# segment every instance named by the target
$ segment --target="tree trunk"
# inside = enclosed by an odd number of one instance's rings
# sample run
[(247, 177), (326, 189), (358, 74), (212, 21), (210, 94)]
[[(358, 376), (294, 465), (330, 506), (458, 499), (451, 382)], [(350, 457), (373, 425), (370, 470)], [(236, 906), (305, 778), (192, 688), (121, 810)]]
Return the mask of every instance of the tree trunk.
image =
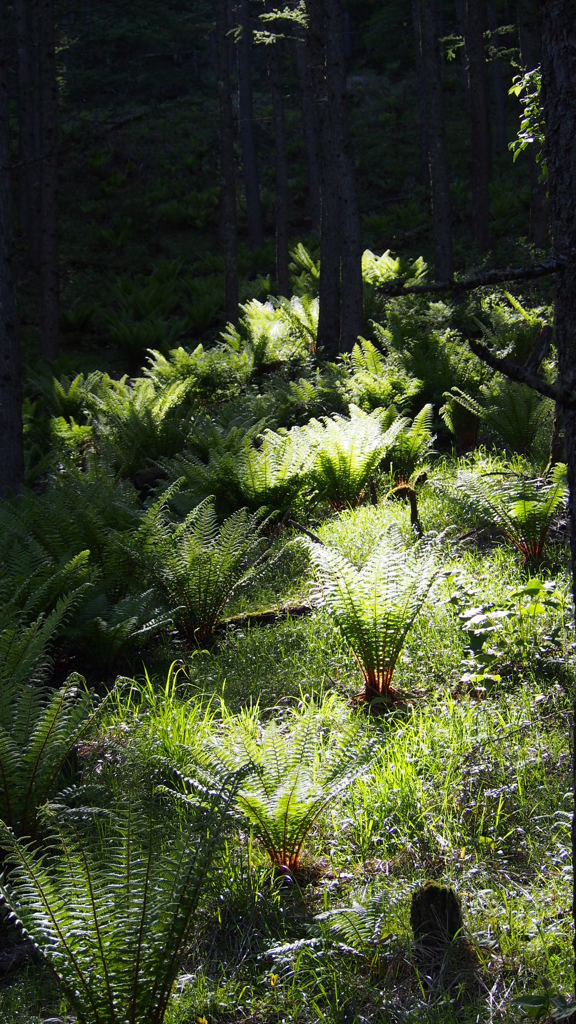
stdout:
[[(576, 23), (573, 0), (542, 0), (542, 52), (543, 96), (546, 121), (546, 150), (548, 170), (551, 224), (555, 254), (566, 260), (556, 277), (555, 335), (558, 358), (558, 375), (560, 384), (576, 395), (576, 207), (574, 200), (576, 193), (576, 76)], [(576, 608), (576, 409), (572, 406), (565, 409), (564, 421), (569, 489), (569, 508), (572, 562), (572, 592)], [(576, 871), (576, 701), (573, 707), (572, 728), (574, 807), (572, 826), (572, 845), (573, 871)], [(573, 886), (573, 941), (576, 969), (576, 877)]]
[(315, 101), (308, 58), (304, 39), (296, 38), (295, 45), (296, 65), (300, 84), (303, 132), (307, 163), (309, 203), (309, 213), (313, 231), (318, 232), (320, 227), (320, 186), (319, 125), (318, 113)]
[(361, 261), (362, 257), (361, 232), (357, 198), (355, 169), (348, 136), (346, 101), (346, 82), (344, 16), (341, 0), (326, 0), (327, 19), (326, 69), (332, 138), (331, 143), (334, 154), (334, 169), (339, 178), (341, 229), (340, 332), (339, 351), (350, 352), (363, 329), (363, 287)]
[(420, 0), (411, 0), (411, 9), (414, 40), (414, 51), (416, 75), (418, 86), (419, 130), (420, 167), (419, 178), (426, 187), (429, 183), (429, 160), (426, 91), (422, 54)]
[(0, 497), (18, 489), (23, 479), (22, 408), (19, 347), (18, 340), (16, 298), (12, 264), (13, 250), (9, 123), (8, 82), (8, 48), (6, 7), (0, 7), (0, 446)]
[(425, 115), (428, 128), (429, 148), (429, 170), (435, 250), (435, 276), (437, 281), (451, 282), (453, 274), (450, 185), (445, 133), (440, 57), (437, 22), (438, 0), (419, 0), (418, 7), (422, 72), (425, 100)]
[(279, 38), (274, 45), (269, 46), (269, 72), (273, 103), (275, 151), (275, 230), (276, 252), (276, 278), (278, 290), (281, 295), (288, 295), (290, 290), (289, 271), (288, 201), (288, 167), (285, 116), (281, 73), (284, 42)]
[(491, 144), (487, 76), (484, 42), (484, 34), (486, 26), (486, 13), (485, 0), (466, 0), (465, 39), (468, 69), (470, 104), (471, 150), (472, 169), (471, 174), (472, 224), (474, 241), (481, 252), (486, 251), (489, 244), (490, 199), (489, 189), (491, 174)]
[(339, 350), (340, 322), (340, 269), (342, 240), (340, 226), (341, 213), (338, 171), (334, 154), (332, 116), (328, 100), (326, 53), (327, 14), (324, 0), (305, 0), (308, 19), (307, 44), (308, 58), (313, 88), (318, 110), (319, 134), (321, 215), (320, 240), (319, 318), (317, 336), (317, 344), (328, 357), (335, 357)]
[(38, 271), (40, 267), (40, 133), (38, 30), (38, 17), (37, 0), (15, 0), (14, 7), (17, 47), (18, 102), (19, 184), (19, 203), (20, 227), (30, 265)]
[(249, 0), (238, 0), (237, 13), (241, 32), (238, 46), (239, 122), (239, 134), (242, 158), (249, 240), (252, 247), (257, 248), (263, 245), (264, 235), (257, 156), (254, 132), (254, 123), (252, 77), (253, 61), (252, 29)]
[(39, 0), (39, 55), (41, 156), (40, 171), (41, 217), (40, 231), (41, 291), (40, 348), (42, 356), (51, 361), (57, 357), (59, 345), (59, 272), (57, 222), (57, 197), (58, 175), (57, 143), (58, 93), (55, 48), (55, 16), (53, 0)]
[[(518, 27), (521, 61), (527, 70), (534, 70), (541, 62), (541, 43), (539, 17), (539, 0), (523, 0), (518, 5)], [(531, 145), (525, 154), (530, 163), (530, 237), (536, 246), (544, 249), (548, 243), (548, 220), (546, 186), (540, 179), (540, 170)]]
[(237, 204), (234, 135), (234, 121), (231, 86), (232, 82), (231, 67), (232, 62), (230, 30), (231, 26), (230, 0), (217, 0), (216, 11), (216, 46), (220, 125), (219, 140), (220, 201), (221, 233), (224, 251), (225, 271), (225, 313), (229, 321), (235, 322), (238, 314), (238, 270), (237, 247)]

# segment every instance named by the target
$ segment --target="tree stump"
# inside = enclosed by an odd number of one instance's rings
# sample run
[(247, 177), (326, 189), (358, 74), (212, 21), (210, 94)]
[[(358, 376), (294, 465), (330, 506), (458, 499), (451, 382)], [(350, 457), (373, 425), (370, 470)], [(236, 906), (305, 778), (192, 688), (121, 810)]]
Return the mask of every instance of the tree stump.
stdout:
[(431, 995), (446, 993), (467, 997), (477, 994), (479, 985), (478, 958), (473, 946), (465, 934), (461, 905), (456, 893), (449, 887), (433, 882), (428, 882), (412, 895), (410, 918), (414, 937), (413, 948), (414, 963), (419, 972), (424, 986)]

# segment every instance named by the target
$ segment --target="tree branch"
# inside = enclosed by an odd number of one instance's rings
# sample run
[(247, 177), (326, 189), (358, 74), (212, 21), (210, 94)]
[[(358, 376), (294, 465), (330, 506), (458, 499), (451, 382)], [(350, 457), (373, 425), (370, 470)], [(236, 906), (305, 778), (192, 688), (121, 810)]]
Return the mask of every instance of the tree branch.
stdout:
[(554, 257), (529, 266), (512, 268), (494, 269), (472, 275), (450, 282), (441, 282), (437, 281), (421, 284), (408, 285), (401, 281), (392, 281), (376, 287), (380, 295), (393, 297), (408, 294), (430, 294), (441, 293), (450, 294), (470, 291), (479, 287), (517, 280), (529, 280), (553, 274), (564, 266), (566, 262), (566, 257)]
[(498, 356), (483, 342), (476, 339), (467, 339), (467, 343), (474, 354), (490, 367), (516, 382), (526, 385), (544, 396), (549, 398), (565, 407), (576, 408), (576, 397), (569, 390), (547, 382), (529, 365), (521, 365), (506, 357)]

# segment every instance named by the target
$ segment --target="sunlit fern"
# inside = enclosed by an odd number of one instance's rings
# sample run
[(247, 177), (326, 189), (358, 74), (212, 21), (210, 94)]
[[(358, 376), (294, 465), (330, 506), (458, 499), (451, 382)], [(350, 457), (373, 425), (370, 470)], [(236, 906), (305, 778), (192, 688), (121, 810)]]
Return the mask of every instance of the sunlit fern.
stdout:
[(421, 382), (408, 373), (395, 353), (386, 355), (369, 340), (360, 337), (349, 358), (349, 373), (346, 384), (346, 388), (349, 398), (356, 405), (367, 411), (389, 406), (393, 404), (400, 408), (410, 400), (421, 389)]
[(151, 811), (132, 804), (121, 807), (89, 835), (52, 820), (53, 838), (40, 853), (16, 840), (5, 825), (0, 824), (0, 842), (15, 866), (4, 873), (0, 894), (60, 981), (61, 989), (78, 1024), (162, 1024), (212, 861), (225, 835), (224, 825), (234, 796), (234, 783), (227, 778), (212, 795), (206, 794), (196, 809), (191, 805), (186, 816), (169, 828), (151, 821)]
[(2, 695), (0, 703), (0, 818), (20, 836), (33, 836), (36, 830), (38, 811), (47, 799), (55, 794), (66, 780), (66, 768), (76, 744), (92, 723), (95, 713), (92, 699), (80, 677), (72, 676), (56, 691), (24, 681), (18, 676), (2, 678)]
[(548, 451), (551, 436), (554, 413), (554, 404), (551, 399), (542, 397), (529, 387), (508, 380), (498, 375), (491, 383), (482, 386), (480, 398), (483, 408), (483, 426), (491, 436), (496, 438), (508, 451), (533, 456), (538, 439), (542, 438), (544, 450)]
[(555, 515), (567, 499), (566, 466), (560, 463), (555, 465), (548, 479), (530, 479), (511, 473), (480, 476), (472, 473), (460, 473), (456, 480), (455, 487), (458, 500), (482, 521), (503, 532), (522, 555), (524, 562), (537, 561), (542, 557), (545, 544)]
[(290, 262), (289, 267), (291, 282), (295, 293), (299, 295), (310, 295), (318, 292), (320, 269), (319, 261), (315, 260), (303, 243), (299, 242), (290, 252)]
[(394, 699), (398, 693), (392, 684), (395, 669), (408, 633), (440, 572), (437, 554), (429, 538), (407, 548), (397, 527), (392, 524), (363, 567), (358, 569), (335, 549), (305, 540), (317, 570), (318, 596), (354, 653), (364, 682), (363, 700)]
[(313, 452), (310, 475), (318, 497), (329, 502), (335, 510), (359, 504), (362, 499), (371, 476), (380, 465), (407, 421), (399, 416), (392, 423), (386, 422), (386, 415), (381, 409), (368, 414), (351, 404), (349, 418), (339, 415), (311, 421), (304, 430)]
[(405, 283), (415, 284), (420, 283), (425, 279), (427, 272), (427, 266), (423, 259), (419, 257), (413, 261), (401, 256), (394, 256), (391, 251), (387, 250), (379, 256), (370, 250), (364, 250), (362, 257), (362, 278), (368, 284), (381, 286), (394, 281), (401, 280)]
[(294, 344), (294, 354), (307, 354), (316, 352), (316, 340), (318, 324), (319, 302), (317, 298), (303, 295), (280, 301), (278, 308), (282, 318), (287, 323), (289, 330), (289, 336)]
[(240, 452), (236, 467), (236, 475), (244, 503), (255, 510), (264, 507), (270, 511), (287, 511), (305, 484), (312, 457), (311, 449), (301, 430), (296, 429), (282, 432), (265, 431), (258, 445), (246, 444)]
[(239, 392), (240, 388), (248, 381), (252, 368), (252, 363), (245, 351), (237, 353), (230, 346), (218, 345), (208, 349), (200, 344), (191, 350), (180, 347), (172, 350), (166, 355), (156, 350), (150, 350), (145, 375), (153, 381), (157, 387), (165, 387), (179, 381), (186, 382), (193, 395), (204, 401), (218, 401), (224, 396), (229, 397)]
[(320, 704), (308, 699), (279, 721), (260, 722), (258, 709), (247, 709), (236, 717), (225, 713), (216, 755), (229, 770), (244, 765), (250, 769), (238, 793), (236, 803), (277, 869), (298, 871), (305, 841), (327, 807), (365, 770), (373, 751), (360, 722), (346, 710), (339, 699), (330, 695)]
[(269, 547), (263, 532), (265, 522), (261, 514), (239, 509), (220, 524), (212, 498), (207, 498), (188, 513), (182, 522), (173, 522), (167, 508), (175, 488), (167, 492), (145, 512), (140, 526), (128, 543), (128, 548), (146, 586), (153, 586), (163, 597), (167, 609), (172, 615), (179, 631), (189, 639), (201, 644), (210, 638), (224, 609), (238, 590), (254, 579), (268, 557)]
[(421, 470), (432, 452), (435, 436), (432, 432), (433, 424), (433, 406), (427, 403), (413, 419), (411, 423), (406, 423), (402, 430), (397, 434), (386, 456), (385, 465), (393, 480), (395, 485), (405, 484), (409, 482), (417, 470)]

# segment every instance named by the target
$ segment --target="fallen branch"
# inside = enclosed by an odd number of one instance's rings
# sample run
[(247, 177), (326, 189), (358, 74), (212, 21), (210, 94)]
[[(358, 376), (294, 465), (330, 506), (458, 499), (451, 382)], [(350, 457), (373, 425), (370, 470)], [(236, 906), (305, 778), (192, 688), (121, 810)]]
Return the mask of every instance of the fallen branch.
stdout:
[(443, 282), (437, 281), (427, 283), (410, 285), (400, 281), (393, 281), (376, 287), (379, 294), (386, 297), (415, 294), (428, 294), (443, 293), (450, 294), (470, 291), (479, 287), (519, 280), (529, 280), (553, 274), (564, 266), (566, 262), (566, 257), (554, 257), (529, 266), (489, 270), (482, 273), (478, 273), (456, 280)]
[(221, 619), (218, 624), (218, 628), (224, 628), (228, 626), (259, 625), (271, 624), (283, 619), (300, 617), (310, 614), (316, 607), (308, 602), (301, 602), (296, 604), (273, 607), (268, 609), (243, 612)]

